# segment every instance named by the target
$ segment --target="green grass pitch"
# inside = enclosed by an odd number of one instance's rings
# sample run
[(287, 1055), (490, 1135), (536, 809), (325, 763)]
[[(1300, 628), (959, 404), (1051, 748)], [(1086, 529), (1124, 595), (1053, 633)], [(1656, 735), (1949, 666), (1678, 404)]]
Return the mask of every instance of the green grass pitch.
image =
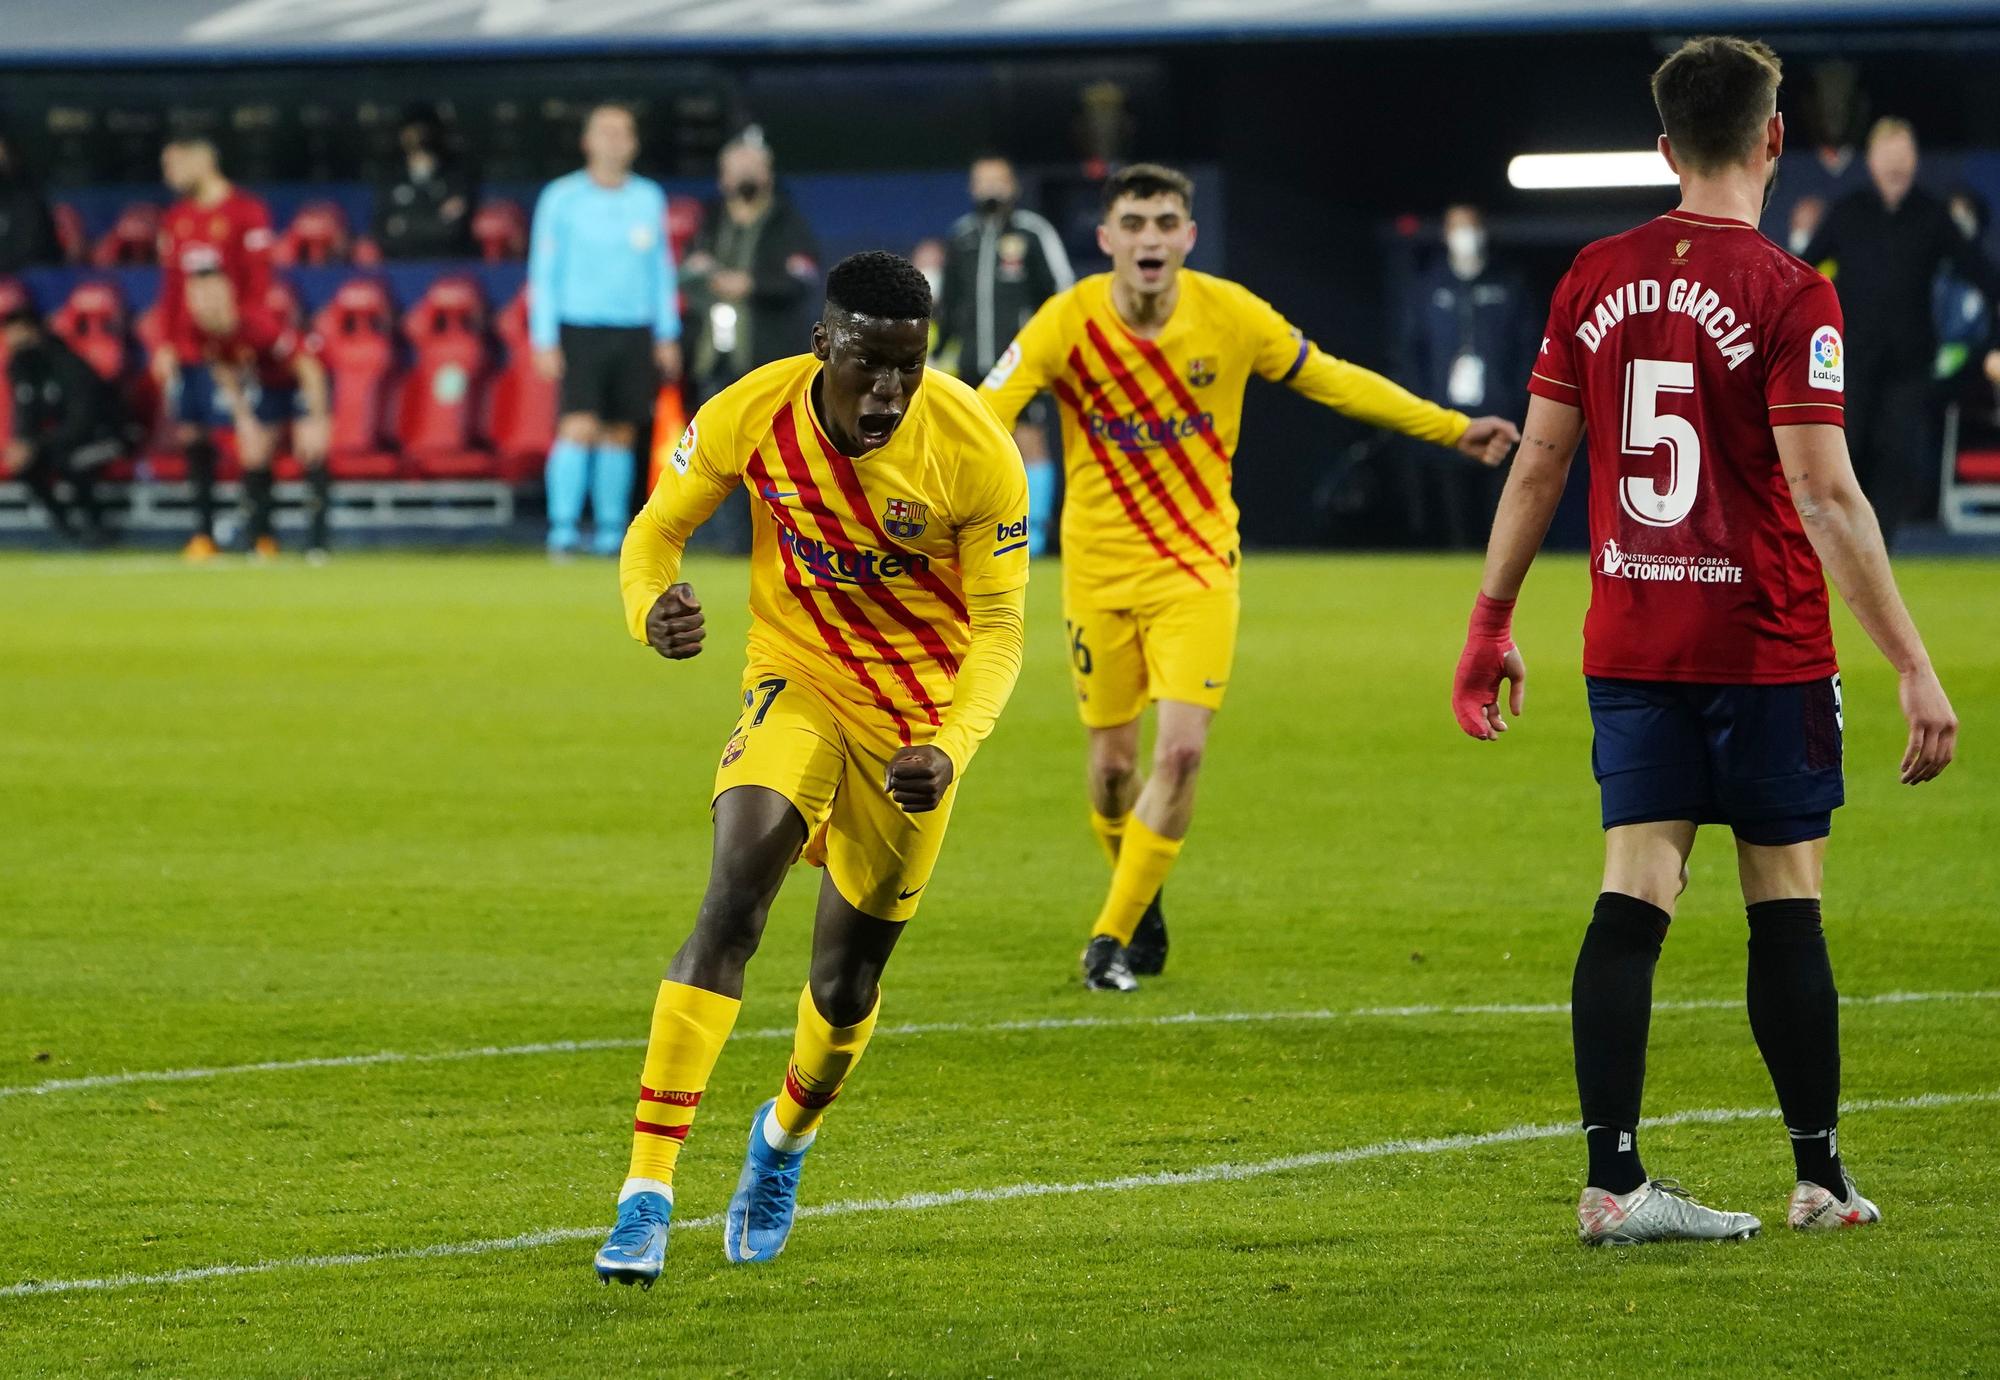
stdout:
[[(1193, 839), (1168, 889), (1170, 972), (1128, 999), (1082, 992), (1074, 963), (1105, 878), (1085, 820), (1053, 565), (1035, 572), (1029, 664), (1011, 708), (969, 775), (935, 886), (888, 973), (881, 1033), (806, 1168), (802, 1201), (819, 1207), (772, 1266), (727, 1267), (713, 1225), (736, 1174), (749, 1112), (780, 1080), (816, 877), (795, 875), (750, 972), (746, 1007), (683, 1160), (668, 1273), (651, 1293), (599, 1287), (588, 1262), (623, 1172), (639, 1053), (656, 976), (687, 926), (707, 865), (706, 791), (733, 713), (744, 619), (741, 565), (694, 562), (713, 631), (700, 661), (672, 667), (625, 639), (606, 565), (350, 555), (327, 567), (185, 569), (153, 558), (0, 560), (0, 1376), (1571, 1374), (1988, 1375), (2000, 1374), (2000, 933), (1993, 906), (2000, 874), (2000, 566), (1920, 560), (1901, 573), (1966, 726), (1963, 759), (1935, 786), (1901, 789), (1893, 679), (1843, 614), (1850, 805), (1836, 818), (1826, 907), (1838, 973), (1850, 1003), (1843, 1150), (1888, 1221), (1872, 1232), (1802, 1240), (1781, 1229), (1791, 1166), (1780, 1127), (1755, 1113), (1773, 1102), (1741, 1008), (1744, 928), (1727, 835), (1708, 830), (1658, 978), (1646, 1163), (1768, 1226), (1747, 1244), (1586, 1253), (1572, 1238), (1580, 1165), (1563, 1003), (1600, 856), (1578, 662), (1583, 560), (1551, 556), (1530, 580), (1519, 628), (1535, 675), (1526, 718), (1497, 746), (1462, 739), (1445, 702), (1477, 567), (1471, 559), (1257, 557), (1247, 567), (1241, 657), (1206, 767)], [(34, 1088), (102, 1075), (204, 1069), (215, 1076)], [(458, 1056), (231, 1069), (382, 1054)], [(534, 1054), (466, 1051), (568, 1042)]]

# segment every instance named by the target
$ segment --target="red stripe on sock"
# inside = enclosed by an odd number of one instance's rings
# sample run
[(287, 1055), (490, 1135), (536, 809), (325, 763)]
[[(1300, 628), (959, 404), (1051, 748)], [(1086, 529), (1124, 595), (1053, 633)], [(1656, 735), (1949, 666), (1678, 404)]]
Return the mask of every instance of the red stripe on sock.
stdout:
[(691, 1128), (691, 1123), (674, 1126), (661, 1126), (635, 1118), (633, 1129), (637, 1133), (662, 1137), (677, 1141), (684, 1142)]

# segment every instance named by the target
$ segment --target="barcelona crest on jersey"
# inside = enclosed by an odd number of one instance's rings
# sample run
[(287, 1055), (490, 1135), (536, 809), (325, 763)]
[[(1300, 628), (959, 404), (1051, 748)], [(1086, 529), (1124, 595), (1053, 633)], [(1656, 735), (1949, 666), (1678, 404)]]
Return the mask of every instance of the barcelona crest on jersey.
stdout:
[(927, 508), (925, 504), (905, 499), (888, 499), (883, 514), (885, 531), (891, 536), (900, 540), (913, 540), (921, 536), (927, 524)]

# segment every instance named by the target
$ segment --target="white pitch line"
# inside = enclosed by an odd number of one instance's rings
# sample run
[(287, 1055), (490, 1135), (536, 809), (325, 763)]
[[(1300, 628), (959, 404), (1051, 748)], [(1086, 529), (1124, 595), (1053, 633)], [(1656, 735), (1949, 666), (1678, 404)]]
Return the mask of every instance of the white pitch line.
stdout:
[[(799, 1218), (841, 1217), (867, 1213), (925, 1211), (938, 1208), (1036, 1198), (1244, 1181), (1277, 1174), (1408, 1155), (1431, 1155), (1576, 1135), (1576, 1124), (1519, 1125), (1495, 1131), (1428, 1138), (1403, 1138), (1335, 1150), (1302, 1153), (1248, 1162), (1225, 1161), (1183, 1169), (1071, 1182), (1022, 1182), (1000, 1186), (913, 1193), (891, 1198), (845, 1200), (800, 1207)], [(31, 1280), (0, 1287), (0, 1298), (176, 1285), (213, 1279), (298, 1270), (315, 1270), (411, 1260), (482, 1255), (598, 1238), (607, 1228), (599, 1226), (555, 1228), (503, 1237), (382, 1251), (321, 1255), (87, 1279)], [(2000, 1102), (2000, 1090), (1957, 1094), (1931, 1093), (1906, 1098), (1852, 1100), (1842, 1104), (1843, 1114), (1912, 1110)], [(1776, 1108), (1701, 1108), (1642, 1120), (1642, 1128), (1776, 1119)], [(674, 1224), (677, 1232), (712, 1229), (723, 1223), (719, 1213)]]
[[(1062, 1017), (979, 1022), (907, 1023), (879, 1028), (877, 1035), (988, 1034), (1110, 1028), (1161, 1027), (1471, 1016), (1529, 1016), (1568, 1014), (1568, 1003), (1515, 1004), (1417, 1005), (1255, 1012), (1180, 1013), (1137, 1017)], [(415, 1053), (391, 1051), (164, 1070), (142, 1070), (50, 1080), (35, 1084), (0, 1086), (0, 1098), (90, 1090), (139, 1084), (201, 1081), (244, 1074), (389, 1065), (416, 1065), (501, 1057), (579, 1053), (644, 1047), (643, 1038), (556, 1041)], [(1895, 992), (1839, 999), (1847, 1007), (2000, 1000), (2000, 990)], [(1701, 999), (1655, 1002), (1654, 1011), (1676, 1012), (1737, 1009), (1741, 999)], [(792, 1039), (793, 1026), (736, 1031), (733, 1039)]]

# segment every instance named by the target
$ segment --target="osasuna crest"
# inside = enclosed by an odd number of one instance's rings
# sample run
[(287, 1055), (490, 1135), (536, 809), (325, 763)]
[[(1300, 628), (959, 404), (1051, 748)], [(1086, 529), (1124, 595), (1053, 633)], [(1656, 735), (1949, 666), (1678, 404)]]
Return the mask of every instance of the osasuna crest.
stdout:
[(1206, 387), (1214, 383), (1216, 376), (1213, 360), (1205, 357), (1199, 357), (1188, 360), (1187, 375), (1190, 385), (1196, 387)]
[(885, 529), (889, 535), (901, 540), (913, 540), (921, 536), (927, 525), (927, 506), (911, 500), (893, 498), (886, 501), (883, 517)]

